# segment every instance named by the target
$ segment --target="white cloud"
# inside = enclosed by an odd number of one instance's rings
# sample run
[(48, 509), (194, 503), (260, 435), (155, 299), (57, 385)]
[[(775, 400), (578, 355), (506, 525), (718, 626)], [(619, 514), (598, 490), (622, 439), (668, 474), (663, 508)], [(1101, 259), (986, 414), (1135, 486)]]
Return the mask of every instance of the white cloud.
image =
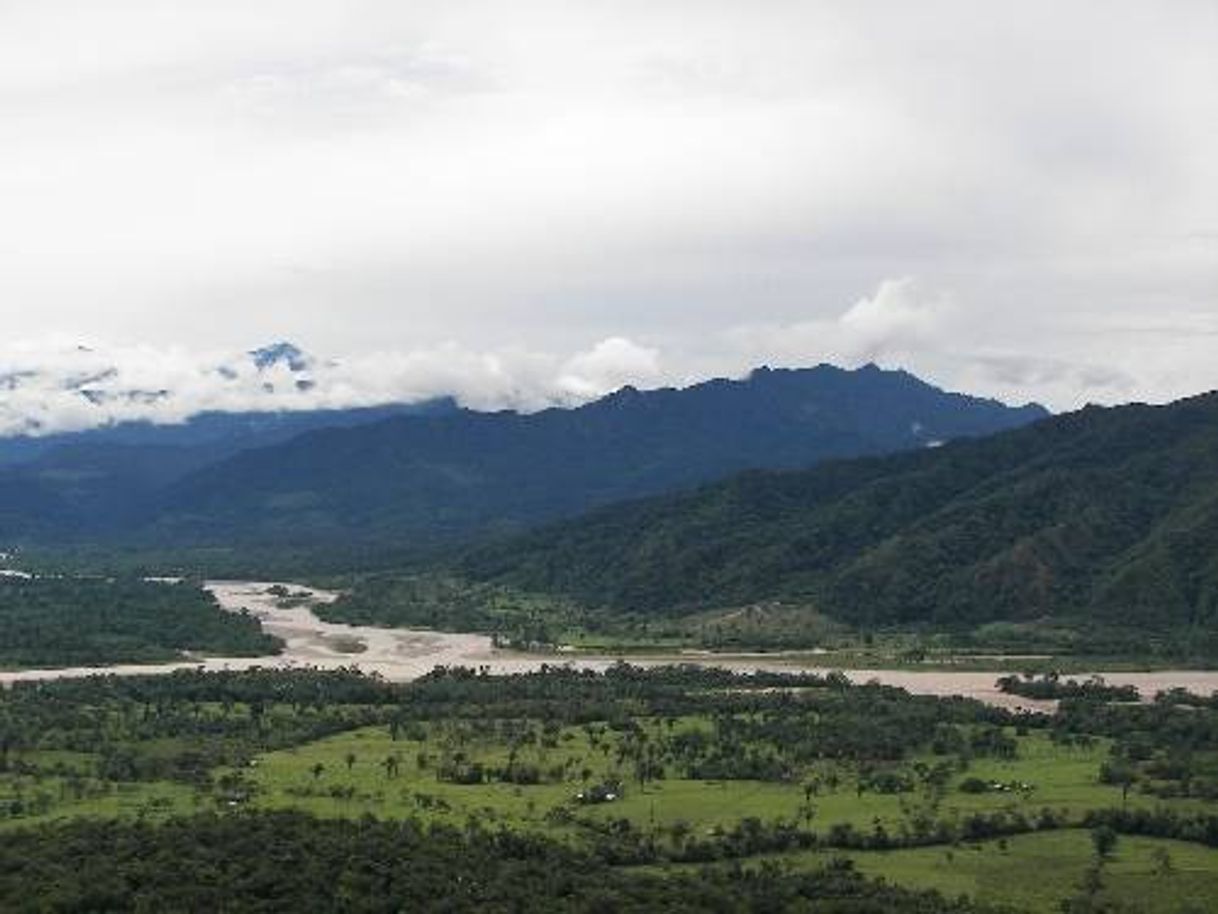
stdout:
[(740, 372), (747, 366), (764, 363), (794, 367), (825, 361), (848, 367), (874, 362), (888, 368), (903, 368), (945, 388), (996, 397), (1015, 404), (1035, 399), (1056, 410), (1073, 409), (1089, 402), (1118, 403), (1134, 399), (1165, 400), (1200, 392), (1206, 383), (1218, 388), (1218, 374), (1206, 365), (1201, 349), (1190, 345), (1208, 329), (1218, 335), (1218, 325), (1175, 315), (1155, 329), (1143, 325), (1127, 326), (1096, 313), (1074, 324), (1055, 321), (1031, 311), (995, 312), (978, 309), (913, 277), (881, 281), (875, 291), (830, 319), (743, 325), (724, 332), (723, 360)]
[(773, 323), (738, 326), (725, 334), (731, 346), (748, 359), (761, 360), (778, 359), (786, 363), (799, 364), (822, 360), (849, 366), (875, 361), (899, 361), (943, 338), (949, 331), (954, 306), (945, 294), (927, 292), (913, 277), (883, 280), (872, 295), (862, 298), (837, 316), (829, 319), (820, 318), (788, 324)]
[[(942, 376), (981, 383), (1028, 378), (1017, 394), (1071, 404), (1090, 397), (1162, 397), (1218, 385), (1208, 337), (1183, 333), (1140, 340), (1118, 329), (1169, 314), (1180, 331), (1213, 314), (1218, 296), (1218, 133), (1211, 86), (1218, 84), (1218, 12), (1211, 0), (992, 4), (947, 0), (909, 4), (632, 0), (616, 3), (275, 0), (168, 4), (154, 0), (6, 0), (0, 13), (0, 321), (8, 338), (101, 338), (157, 352), (231, 349), (283, 336), (421, 388), (460, 369), (479, 379), (468, 395), (497, 403), (555, 384), (568, 354), (617, 335), (659, 346), (672, 379), (722, 372), (741, 363), (740, 346), (763, 357), (916, 359), (910, 365), (944, 373), (950, 356), (974, 365)], [(876, 285), (903, 275), (952, 294), (949, 316), (925, 293)], [(1101, 374), (993, 369), (1016, 364), (1098, 365)], [(573, 372), (574, 389), (599, 389), (620, 375)], [(1120, 386), (1094, 383), (1113, 368), (1129, 376)], [(841, 305), (877, 288), (847, 317)]]
[(476, 352), (453, 343), (407, 352), (382, 351), (340, 360), (320, 360), (306, 356), (294, 368), (284, 359), (259, 368), (249, 352), (193, 352), (179, 348), (104, 346), (88, 348), (60, 343), (17, 343), (0, 347), (0, 434), (58, 432), (135, 419), (170, 424), (204, 411), (261, 411), (339, 408), (417, 402), (450, 395), (463, 405), (480, 411), (507, 408), (528, 411), (554, 405), (570, 405), (598, 396), (629, 382), (653, 384), (660, 378), (659, 353), (616, 336), (568, 359), (517, 350)]
[(928, 298), (918, 287), (915, 279), (907, 278), (882, 282), (874, 295), (869, 298), (863, 298), (842, 315), (838, 322), (843, 332), (852, 338), (851, 345), (870, 358), (878, 356), (895, 348), (899, 350), (923, 345), (941, 335), (945, 324), (950, 319), (951, 303), (944, 297)]
[(638, 345), (623, 337), (612, 337), (599, 342), (591, 349), (573, 356), (564, 366), (557, 383), (560, 389), (579, 399), (601, 396), (627, 385), (647, 387), (654, 386), (662, 377), (659, 351)]

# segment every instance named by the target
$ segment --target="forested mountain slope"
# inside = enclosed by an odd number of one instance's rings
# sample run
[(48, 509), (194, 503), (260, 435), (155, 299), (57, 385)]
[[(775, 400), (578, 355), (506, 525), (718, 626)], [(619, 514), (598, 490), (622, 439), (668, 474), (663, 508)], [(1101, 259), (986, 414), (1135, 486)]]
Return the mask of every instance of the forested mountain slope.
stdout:
[(62, 432), (38, 436), (16, 435), (0, 437), (0, 468), (31, 463), (53, 453), (66, 450), (82, 452), (97, 448), (165, 448), (206, 451), (216, 459), (244, 450), (276, 444), (306, 432), (324, 428), (354, 426), (406, 415), (430, 415), (454, 412), (459, 408), (452, 399), (445, 397), (416, 403), (339, 409), (278, 410), (234, 412), (206, 411), (176, 424), (158, 424), (147, 421), (127, 421), (70, 432)]
[(833, 462), (800, 472), (753, 472), (685, 494), (622, 504), (468, 553), (456, 563), (464, 577), (568, 596), (613, 611), (674, 613), (775, 598), (797, 599), (858, 625), (976, 625), (991, 621), (1079, 617), (1139, 628), (1212, 628), (1218, 625), (1218, 393), (1163, 406), (1091, 407), (996, 436), (886, 457)]
[(743, 381), (715, 380), (688, 388), (640, 392), (630, 387), (578, 409), (552, 409), (533, 414), (460, 412), (456, 414), (395, 419), (354, 428), (318, 431), (274, 447), (248, 451), (193, 473), (171, 487), (159, 504), (152, 530), (162, 540), (213, 540), (272, 536), (284, 541), (352, 539), (420, 541), (514, 530), (620, 499), (677, 490), (751, 468), (800, 467), (830, 458), (922, 448), (955, 437), (987, 434), (1030, 422), (1047, 414), (1037, 405), (1012, 409), (994, 401), (943, 392), (907, 374), (868, 367), (852, 372), (822, 365), (808, 370), (759, 370)]
[(452, 400), (443, 399), (414, 404), (363, 408), (241, 413), (206, 412), (180, 424), (159, 425), (148, 422), (125, 422), (81, 431), (40, 436), (13, 436), (0, 438), (0, 546), (24, 539), (77, 541), (113, 537), (146, 523), (166, 487), (191, 473), (245, 451), (278, 444), (311, 430), (367, 424), (392, 417), (441, 414), (458, 410)]

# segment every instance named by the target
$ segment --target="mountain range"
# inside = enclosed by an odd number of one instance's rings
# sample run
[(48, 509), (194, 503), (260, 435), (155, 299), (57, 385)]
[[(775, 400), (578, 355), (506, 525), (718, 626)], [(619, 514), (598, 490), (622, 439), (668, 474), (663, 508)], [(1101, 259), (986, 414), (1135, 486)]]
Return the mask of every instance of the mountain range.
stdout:
[(1070, 622), (1084, 627), (1109, 626), (1154, 633), (1178, 632), (1194, 648), (1206, 640), (1217, 651), (1218, 613), (1218, 392), (1163, 406), (1090, 407), (996, 435), (888, 456), (829, 462), (802, 471), (753, 471), (688, 492), (617, 505), (463, 554), (454, 566), (467, 579), (562, 596), (605, 612), (670, 616), (776, 600), (805, 606), (854, 626), (964, 628), (992, 623)]
[[(103, 537), (156, 545), (271, 540), (279, 543), (432, 542), (505, 533), (619, 500), (685, 488), (753, 468), (792, 468), (831, 459), (937, 447), (949, 439), (990, 434), (1046, 417), (1041, 406), (1010, 408), (997, 402), (945, 392), (903, 372), (869, 366), (853, 371), (820, 366), (801, 370), (758, 369), (743, 380), (714, 380), (682, 389), (640, 391), (629, 387), (580, 408), (484, 413), (458, 409), (449, 401), (383, 410), (201, 416), (180, 426), (124, 425), (66, 436), (0, 469), (0, 541), (64, 542)], [(292, 368), (292, 352), (266, 354)]]

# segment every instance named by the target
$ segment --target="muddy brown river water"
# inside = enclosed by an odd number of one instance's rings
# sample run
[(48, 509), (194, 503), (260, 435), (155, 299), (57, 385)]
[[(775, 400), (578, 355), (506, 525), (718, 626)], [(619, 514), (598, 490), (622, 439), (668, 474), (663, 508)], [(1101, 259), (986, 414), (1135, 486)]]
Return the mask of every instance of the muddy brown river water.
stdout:
[[(273, 668), (354, 666), (392, 681), (405, 681), (420, 677), (438, 665), (484, 667), (497, 674), (535, 670), (543, 664), (569, 664), (577, 668), (602, 670), (623, 658), (613, 655), (524, 654), (495, 648), (489, 636), (323, 623), (308, 606), (283, 608), (269, 591), (270, 582), (214, 581), (206, 585), (224, 609), (235, 612), (247, 610), (261, 620), (266, 630), (284, 640), (286, 646), (280, 655), (253, 658), (201, 657), (172, 663), (0, 671), (0, 684), (101, 674), (129, 675), (170, 672), (176, 669), (238, 670), (254, 667)], [(998, 673), (970, 671), (853, 669), (843, 671), (853, 682), (877, 681), (919, 694), (968, 697), (1007, 708), (1050, 709), (1053, 704), (1000, 693), (995, 684)], [(822, 672), (832, 668), (818, 663), (815, 654), (766, 655), (689, 652), (664, 656), (628, 657), (631, 663), (648, 666), (677, 662), (708, 664), (739, 671)], [(1172, 670), (1165, 671), (1104, 673), (1104, 678), (1113, 685), (1135, 685), (1145, 698), (1152, 698), (1158, 691), (1178, 687), (1205, 695), (1218, 690), (1218, 671)], [(315, 602), (330, 602), (337, 594), (286, 583), (293, 593), (306, 591)]]

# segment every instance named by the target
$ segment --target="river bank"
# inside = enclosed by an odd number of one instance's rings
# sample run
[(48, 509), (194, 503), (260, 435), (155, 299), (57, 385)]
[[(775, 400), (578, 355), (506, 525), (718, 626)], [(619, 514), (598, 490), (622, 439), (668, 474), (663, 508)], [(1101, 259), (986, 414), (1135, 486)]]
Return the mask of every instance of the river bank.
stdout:
[[(602, 670), (623, 659), (643, 667), (685, 662), (712, 665), (737, 671), (822, 672), (837, 669), (831, 656), (791, 653), (783, 654), (676, 652), (666, 655), (524, 653), (496, 648), (488, 635), (371, 627), (323, 622), (309, 606), (336, 599), (337, 593), (297, 585), (242, 581), (212, 581), (205, 584), (223, 609), (232, 612), (247, 611), (260, 619), (266, 631), (284, 640), (282, 653), (263, 657), (195, 657), (172, 663), (0, 671), (0, 684), (106, 674), (131, 675), (167, 673), (179, 669), (234, 670), (254, 668), (353, 667), (395, 682), (416, 679), (440, 665), (475, 667), (502, 674), (533, 671), (544, 664), (568, 664), (581, 669)], [(840, 671), (855, 683), (875, 681), (917, 694), (967, 697), (1010, 709), (1050, 710), (1055, 703), (1024, 698), (999, 691), (994, 671), (927, 669), (846, 669)], [(1147, 700), (1162, 690), (1178, 688), (1205, 695), (1218, 690), (1218, 671), (1200, 670), (1116, 671), (1104, 674), (1105, 680), (1116, 686), (1134, 685)], [(283, 589), (288, 590), (295, 599), (283, 600)]]

